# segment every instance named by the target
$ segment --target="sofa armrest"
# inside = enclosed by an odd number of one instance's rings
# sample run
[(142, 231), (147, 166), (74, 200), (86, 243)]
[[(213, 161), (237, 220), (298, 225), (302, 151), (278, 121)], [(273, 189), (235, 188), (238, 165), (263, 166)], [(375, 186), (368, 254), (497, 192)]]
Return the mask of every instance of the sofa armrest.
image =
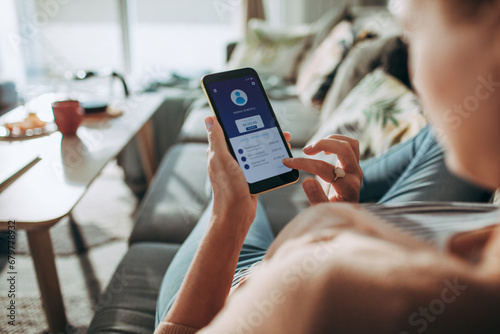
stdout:
[[(193, 95), (185, 90), (177, 88), (167, 88), (162, 90), (165, 95), (165, 100), (154, 114), (151, 119), (153, 127), (153, 139), (155, 147), (156, 160), (160, 161), (171, 146), (175, 144), (178, 138), (180, 130), (187, 114), (189, 107), (194, 99)], [(137, 195), (141, 196), (147, 188), (145, 173), (142, 166), (136, 138), (134, 138), (124, 149), (118, 156), (118, 163), (123, 168), (125, 175), (125, 180), (128, 185)]]
[(172, 147), (161, 163), (153, 182), (137, 211), (135, 217), (135, 224), (129, 240), (130, 244), (141, 242), (164, 242), (181, 244), (189, 234), (206, 207), (209, 200), (206, 190), (207, 175), (206, 144), (188, 143), (190, 144), (178, 144)]
[(0, 115), (5, 113), (14, 108), (17, 104), (17, 100), (18, 98), (15, 83), (8, 81), (6, 82), (0, 82)]
[(156, 301), (163, 278), (167, 269), (180, 246), (175, 244), (155, 243), (142, 243), (132, 246), (123, 258), (112, 277), (105, 291), (96, 298), (94, 305), (96, 312), (87, 332), (92, 334), (105, 333), (139, 334), (146, 333), (150, 334), (154, 331), (155, 319)]

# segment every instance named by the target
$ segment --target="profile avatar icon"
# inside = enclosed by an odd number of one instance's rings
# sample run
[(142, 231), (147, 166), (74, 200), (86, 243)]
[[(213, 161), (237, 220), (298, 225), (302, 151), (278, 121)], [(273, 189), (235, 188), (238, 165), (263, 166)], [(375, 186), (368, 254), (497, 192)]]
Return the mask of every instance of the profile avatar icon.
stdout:
[(231, 94), (231, 99), (233, 103), (239, 106), (243, 106), (248, 102), (248, 98), (245, 92), (239, 89), (235, 89), (237, 90), (233, 90)]

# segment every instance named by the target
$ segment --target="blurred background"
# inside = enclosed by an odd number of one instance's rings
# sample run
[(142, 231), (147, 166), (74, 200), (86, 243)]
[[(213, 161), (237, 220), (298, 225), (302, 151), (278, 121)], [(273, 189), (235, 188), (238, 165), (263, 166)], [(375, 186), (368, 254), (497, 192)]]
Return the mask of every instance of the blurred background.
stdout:
[[(2, 0), (2, 9), (0, 13), (0, 81), (13, 81), (20, 85), (64, 78), (64, 74), (69, 71), (107, 68), (125, 74), (132, 83), (152, 74), (162, 75), (174, 72), (189, 76), (194, 76), (221, 68), (226, 60), (226, 45), (241, 38), (244, 32), (246, 0), (57, 0)], [(310, 0), (263, 0), (268, 23), (279, 27), (313, 22), (330, 8), (338, 6), (339, 0), (314, 0), (313, 7)], [(385, 0), (358, 0), (359, 5), (383, 5)]]

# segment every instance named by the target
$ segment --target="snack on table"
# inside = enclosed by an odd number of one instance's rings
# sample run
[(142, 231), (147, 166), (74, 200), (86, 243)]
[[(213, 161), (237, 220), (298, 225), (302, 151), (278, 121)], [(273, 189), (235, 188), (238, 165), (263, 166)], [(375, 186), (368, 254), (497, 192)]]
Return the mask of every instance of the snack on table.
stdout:
[(29, 113), (27, 117), (22, 121), (13, 123), (5, 123), (5, 127), (11, 132), (14, 132), (14, 129), (20, 129), (17, 131), (23, 132), (27, 131), (26, 130), (38, 128), (43, 128), (46, 124), (46, 122), (41, 121), (35, 113)]

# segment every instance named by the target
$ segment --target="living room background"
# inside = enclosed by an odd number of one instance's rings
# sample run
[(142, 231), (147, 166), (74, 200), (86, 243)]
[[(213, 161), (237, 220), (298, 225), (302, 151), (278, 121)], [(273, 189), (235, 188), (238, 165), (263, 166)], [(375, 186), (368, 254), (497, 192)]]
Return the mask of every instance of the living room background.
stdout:
[[(241, 38), (243, 31), (243, 8), (248, 0), (190, 0), (186, 1), (134, 0), (33, 0), (21, 1), (5, 0), (4, 10), (0, 13), (1, 29), (10, 33), (0, 41), (0, 79), (11, 80), (21, 83), (47, 77), (62, 77), (66, 71), (91, 70), (109, 67), (117, 71), (132, 74), (136, 78), (153, 73), (166, 73), (175, 71), (185, 75), (195, 75), (220, 68), (225, 62), (226, 45)], [(311, 1), (301, 0), (263, 0), (267, 19), (271, 25), (283, 26), (314, 22), (324, 13), (338, 4), (339, 0), (314, 0), (315, 4), (311, 7)], [(358, 0), (353, 2), (357, 4), (371, 5), (384, 4), (386, 0)]]

